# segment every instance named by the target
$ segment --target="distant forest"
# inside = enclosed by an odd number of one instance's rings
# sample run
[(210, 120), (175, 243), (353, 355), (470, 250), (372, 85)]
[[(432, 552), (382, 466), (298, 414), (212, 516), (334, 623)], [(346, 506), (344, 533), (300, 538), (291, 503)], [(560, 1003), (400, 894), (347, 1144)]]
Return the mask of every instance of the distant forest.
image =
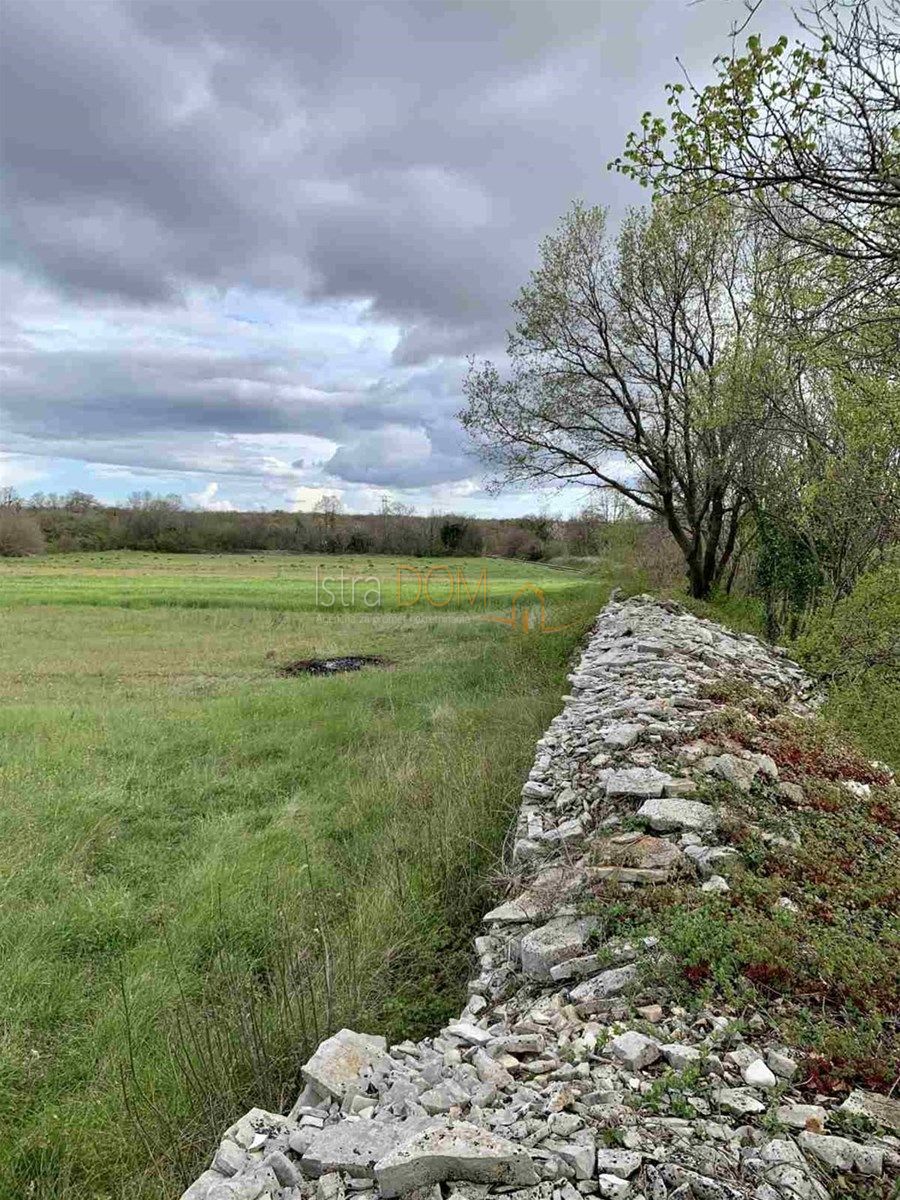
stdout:
[(386, 501), (376, 514), (346, 514), (336, 496), (325, 495), (312, 512), (264, 511), (199, 511), (185, 507), (180, 497), (135, 493), (123, 505), (106, 505), (87, 493), (75, 491), (62, 495), (37, 493), (26, 500), (11, 489), (0, 490), (0, 555), (15, 556), (76, 551), (87, 552), (126, 549), (175, 553), (275, 551), (338, 554), (388, 554), (418, 557), (492, 555), (530, 560), (601, 554), (624, 541), (640, 541), (652, 557), (669, 548), (664, 530), (637, 518), (632, 507), (617, 497), (606, 497), (568, 520), (540, 514), (508, 519), (473, 518), (450, 513), (419, 516), (403, 504)]

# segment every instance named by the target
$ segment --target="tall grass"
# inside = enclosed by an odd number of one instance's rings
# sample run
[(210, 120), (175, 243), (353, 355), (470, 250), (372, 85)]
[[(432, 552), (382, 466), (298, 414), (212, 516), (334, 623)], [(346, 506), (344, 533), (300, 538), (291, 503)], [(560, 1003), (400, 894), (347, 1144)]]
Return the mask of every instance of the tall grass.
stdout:
[[(469, 968), (469, 943), (539, 734), (559, 707), (568, 659), (612, 581), (601, 576), (586, 583), (570, 576), (552, 599), (551, 617), (562, 633), (525, 635), (459, 611), (303, 613), (265, 610), (16, 606), (3, 613), (0, 646), (0, 907), (0, 1009), (5, 1015), (0, 1114), (0, 1193), (58, 1200), (169, 1197), (200, 1170), (223, 1127), (252, 1104), (284, 1109), (299, 1090), (299, 1068), (319, 1039), (345, 1023), (398, 1038), (423, 1034), (460, 1009)], [(395, 666), (332, 679), (283, 679), (273, 668), (292, 657), (362, 652), (382, 654)], [(561, 574), (545, 573), (549, 590)]]

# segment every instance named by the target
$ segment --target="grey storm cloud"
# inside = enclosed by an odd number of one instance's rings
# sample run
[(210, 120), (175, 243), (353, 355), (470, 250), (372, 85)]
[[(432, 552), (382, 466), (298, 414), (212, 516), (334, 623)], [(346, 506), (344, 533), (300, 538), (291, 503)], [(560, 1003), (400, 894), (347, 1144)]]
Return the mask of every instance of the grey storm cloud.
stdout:
[[(2, 303), (9, 339), (4, 428), (20, 445), (64, 443), (71, 448), (188, 431), (313, 434), (340, 444), (326, 468), (340, 478), (388, 486), (464, 478), (476, 471), (454, 423), (465, 356), (501, 348), (511, 300), (534, 263), (537, 243), (576, 195), (619, 210), (642, 195), (606, 167), (645, 108), (658, 107), (677, 54), (701, 69), (723, 48), (741, 5), (723, 0), (694, 5), (678, 0), (491, 0), (485, 3), (226, 0), (131, 3), (5, 0), (0, 54), (4, 196), (2, 256), (18, 285)], [(176, 325), (187, 296), (197, 288), (266, 293), (307, 305), (366, 301), (370, 320), (399, 328), (399, 339), (378, 378), (337, 385), (285, 343), (265, 357), (204, 343), (148, 354), (141, 346), (141, 312)], [(80, 315), (79, 333), (54, 344), (52, 311), (44, 307), (41, 337), (16, 302), (23, 281), (58, 299), (61, 313)], [(95, 345), (90, 330), (92, 316), (130, 322), (135, 342), (126, 348)], [(783, 29), (785, 8), (778, 0), (759, 18)]]

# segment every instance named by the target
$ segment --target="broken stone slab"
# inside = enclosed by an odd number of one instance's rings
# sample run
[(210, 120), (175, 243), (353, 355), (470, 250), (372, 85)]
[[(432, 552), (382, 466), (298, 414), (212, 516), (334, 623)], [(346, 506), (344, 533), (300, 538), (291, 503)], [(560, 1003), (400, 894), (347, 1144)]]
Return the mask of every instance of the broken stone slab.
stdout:
[(532, 1055), (542, 1053), (546, 1046), (546, 1041), (543, 1035), (539, 1033), (523, 1033), (503, 1036), (494, 1040), (491, 1045), (491, 1051), (495, 1054), (524, 1055)]
[(444, 1122), (397, 1145), (375, 1165), (375, 1176), (381, 1196), (387, 1198), (403, 1195), (417, 1188), (451, 1180), (524, 1187), (536, 1185), (538, 1181), (531, 1158), (521, 1146), (466, 1122)]
[(321, 1176), (317, 1181), (315, 1191), (315, 1200), (344, 1200), (345, 1190), (342, 1177), (337, 1173), (332, 1173)]
[(622, 722), (608, 727), (601, 735), (601, 741), (606, 749), (626, 749), (638, 741), (645, 726), (641, 724)]
[(701, 761), (700, 766), (702, 770), (723, 779), (743, 793), (748, 793), (756, 776), (760, 769), (758, 764), (750, 760), (741, 758), (731, 754), (726, 754), (719, 756), (709, 756)]
[(514, 1086), (514, 1081), (513, 1077), (508, 1070), (494, 1059), (485, 1050), (478, 1048), (473, 1056), (472, 1061), (479, 1079), (483, 1083), (489, 1083), (502, 1090)]
[(854, 1090), (840, 1106), (840, 1110), (867, 1117), (877, 1124), (900, 1134), (900, 1101), (877, 1093)]
[(623, 1179), (628, 1179), (638, 1171), (643, 1161), (643, 1155), (635, 1151), (607, 1149), (602, 1148), (597, 1151), (597, 1172), (617, 1176)]
[(827, 1118), (826, 1110), (821, 1106), (813, 1104), (796, 1104), (790, 1103), (779, 1106), (776, 1110), (776, 1118), (782, 1124), (795, 1129), (808, 1129), (813, 1132), (823, 1132)]
[(522, 797), (540, 800), (546, 800), (553, 797), (554, 791), (552, 787), (544, 783), (532, 780), (530, 780), (523, 786), (522, 793)]
[(269, 1139), (279, 1138), (285, 1140), (300, 1129), (295, 1119), (254, 1107), (232, 1124), (224, 1134), (222, 1141), (234, 1143), (243, 1150), (258, 1149), (264, 1146)]
[(259, 1200), (281, 1190), (281, 1186), (277, 1176), (269, 1165), (262, 1163), (238, 1177), (216, 1183), (206, 1195), (206, 1200)]
[(748, 1168), (755, 1165), (755, 1171), (764, 1181), (753, 1195), (757, 1200), (782, 1200), (785, 1196), (795, 1200), (828, 1200), (828, 1194), (824, 1188), (810, 1173), (810, 1169), (796, 1143), (788, 1139), (776, 1138), (759, 1147), (757, 1163), (747, 1160)]
[(600, 1196), (607, 1200), (624, 1200), (632, 1193), (632, 1186), (629, 1181), (611, 1173), (600, 1173), (597, 1178), (597, 1189)]
[(491, 1035), (484, 1029), (470, 1022), (458, 1021), (447, 1025), (443, 1032), (449, 1035), (460, 1039), (472, 1045), (483, 1046), (491, 1042)]
[(526, 935), (521, 942), (521, 963), (523, 972), (532, 979), (541, 980), (550, 978), (551, 968), (568, 959), (578, 957), (585, 947), (591, 935), (597, 928), (596, 918), (573, 919), (569, 918), (556, 918)]
[(656, 1062), (660, 1057), (662, 1052), (659, 1042), (636, 1031), (627, 1031), (611, 1039), (607, 1047), (612, 1055), (632, 1070), (637, 1071)]
[(385, 1060), (386, 1042), (383, 1037), (358, 1033), (348, 1029), (342, 1029), (336, 1034), (322, 1042), (308, 1062), (301, 1069), (303, 1078), (320, 1093), (342, 1100), (348, 1087), (358, 1082), (363, 1072), (372, 1069)]
[(468, 1092), (458, 1083), (452, 1079), (444, 1079), (433, 1088), (423, 1093), (419, 1098), (418, 1102), (426, 1112), (432, 1115), (450, 1112), (452, 1108), (468, 1106), (471, 1102), (471, 1098)]
[(833, 1169), (841, 1171), (855, 1171), (860, 1174), (878, 1176), (882, 1175), (884, 1154), (880, 1148), (862, 1145), (842, 1137), (820, 1134), (805, 1130), (798, 1135), (799, 1144), (804, 1152)]
[(490, 925), (502, 922), (517, 923), (531, 922), (562, 914), (568, 899), (583, 889), (585, 878), (583, 873), (567, 868), (554, 867), (543, 872), (515, 899), (507, 901), (490, 911), (483, 917), (483, 921)]
[(261, 1166), (272, 1171), (280, 1185), (285, 1188), (292, 1188), (300, 1182), (300, 1175), (292, 1161), (282, 1151), (274, 1150), (266, 1155)]
[(692, 796), (697, 790), (696, 782), (692, 779), (686, 778), (674, 778), (664, 786), (663, 796), (671, 798), (684, 798)]
[(765, 1111), (766, 1105), (755, 1096), (749, 1088), (721, 1088), (713, 1091), (712, 1096), (713, 1101), (724, 1111), (738, 1116), (757, 1114)]
[(744, 1067), (742, 1073), (744, 1081), (750, 1086), (767, 1090), (776, 1087), (778, 1081), (775, 1075), (760, 1057), (759, 1058)]
[(661, 1046), (661, 1050), (667, 1062), (674, 1070), (682, 1072), (692, 1065), (699, 1062), (703, 1056), (700, 1049), (694, 1046), (678, 1043), (670, 1043)]
[(694, 864), (702, 878), (708, 879), (715, 875), (728, 876), (730, 870), (741, 861), (739, 852), (734, 847), (692, 845), (685, 848), (684, 853)]
[(664, 787), (672, 780), (671, 776), (652, 767), (636, 767), (610, 771), (606, 781), (606, 795), (610, 798), (620, 797), (649, 798), (662, 796)]
[(571, 980), (580, 980), (598, 973), (607, 965), (608, 959), (605, 955), (595, 954), (590, 954), (564, 961), (551, 968), (550, 973), (551, 979), (557, 982), (563, 982)]
[(572, 1002), (587, 1010), (606, 1000), (622, 994), (636, 985), (639, 977), (639, 968), (632, 963), (607, 970), (571, 989), (569, 996)]
[[(774, 1048), (769, 1048), (765, 1054), (766, 1063), (775, 1074), (784, 1079), (790, 1080), (796, 1075), (799, 1068), (797, 1062), (787, 1054)], [(900, 1120), (900, 1112), (897, 1119)]]
[(202, 1173), (181, 1195), (180, 1200), (207, 1200), (210, 1191), (214, 1186), (223, 1182), (226, 1177), (218, 1171), (211, 1168)]
[(670, 876), (670, 872), (665, 869), (642, 868), (610, 865), (602, 867), (590, 869), (589, 874), (592, 881), (609, 881), (624, 884), (660, 884), (666, 882)]
[(432, 1123), (419, 1118), (402, 1123), (368, 1120), (345, 1120), (327, 1127), (318, 1133), (301, 1159), (301, 1167), (304, 1173), (313, 1178), (341, 1171), (355, 1177), (374, 1178), (376, 1163), (393, 1149), (400, 1142), (406, 1141)]
[(660, 832), (686, 831), (705, 832), (714, 830), (718, 824), (718, 817), (715, 810), (709, 805), (698, 801), (670, 798), (647, 799), (635, 815), (653, 829)]
[(223, 1139), (215, 1154), (210, 1168), (224, 1176), (230, 1177), (242, 1171), (248, 1164), (248, 1152), (236, 1143), (228, 1139)]
[(730, 887), (726, 879), (720, 875), (713, 875), (702, 884), (700, 890), (707, 893), (725, 893), (730, 891)]
[(617, 870), (622, 872), (621, 878), (623, 882), (656, 882), (659, 875), (665, 877), (684, 863), (684, 853), (672, 840), (635, 832), (630, 834), (594, 840), (590, 847), (591, 859), (604, 865), (587, 869), (586, 876), (588, 882), (611, 878)]
[(583, 821), (579, 818), (572, 818), (561, 822), (556, 827), (543, 831), (538, 840), (540, 847), (570, 846), (583, 839), (585, 831)]

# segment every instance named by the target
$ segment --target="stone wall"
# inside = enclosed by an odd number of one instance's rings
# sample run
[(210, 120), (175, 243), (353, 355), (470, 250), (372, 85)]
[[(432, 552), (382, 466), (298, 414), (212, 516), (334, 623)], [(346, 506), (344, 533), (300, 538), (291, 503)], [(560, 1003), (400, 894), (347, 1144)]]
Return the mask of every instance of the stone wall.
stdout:
[[(800, 1093), (797, 1055), (774, 1039), (764, 1013), (744, 1014), (740, 1025), (725, 1005), (688, 1010), (672, 1003), (662, 982), (660, 942), (652, 935), (629, 941), (599, 924), (598, 888), (632, 891), (680, 878), (707, 892), (726, 892), (738, 852), (717, 835), (726, 814), (695, 796), (701, 776), (719, 778), (744, 793), (755, 787), (791, 789), (770, 758), (699, 740), (696, 723), (716, 707), (715, 686), (743, 681), (802, 715), (811, 711), (812, 683), (782, 652), (694, 617), (675, 605), (639, 597), (605, 607), (591, 632), (561, 712), (543, 737), (522, 794), (506, 900), (487, 914), (476, 948), (480, 966), (459, 1019), (426, 1040), (387, 1046), (380, 1037), (343, 1030), (323, 1043), (303, 1069), (306, 1087), (287, 1116), (252, 1109), (227, 1131), (209, 1169), (184, 1193), (183, 1200), (339, 1200), (356, 1192), (362, 1200), (416, 1194), (416, 1200), (479, 1200), (498, 1193), (516, 1200), (573, 1200), (593, 1196), (659, 1200), (819, 1200), (834, 1193), (833, 1179), (886, 1181), (900, 1166), (900, 1102), (855, 1092), (840, 1107), (872, 1118), (881, 1130), (858, 1141), (828, 1133), (834, 1102)], [(661, 1075), (680, 1081), (681, 1109), (637, 1103), (658, 1093)], [(765, 835), (791, 842), (797, 832), (788, 824)]]

